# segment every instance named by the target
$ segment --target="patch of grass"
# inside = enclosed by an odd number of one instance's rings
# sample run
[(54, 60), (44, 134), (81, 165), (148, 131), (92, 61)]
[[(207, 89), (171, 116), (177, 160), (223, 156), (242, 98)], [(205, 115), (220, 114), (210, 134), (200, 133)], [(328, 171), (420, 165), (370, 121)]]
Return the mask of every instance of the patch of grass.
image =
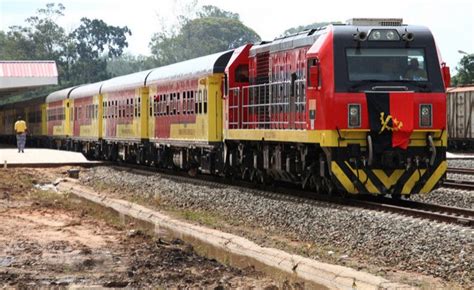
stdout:
[(177, 212), (179, 216), (186, 220), (196, 222), (203, 225), (215, 227), (219, 225), (220, 223), (218, 218), (214, 215), (208, 212), (199, 211), (187, 210), (182, 210), (178, 212)]
[(128, 201), (139, 204), (143, 206), (154, 208), (158, 208), (162, 205), (162, 201), (160, 197), (158, 196), (150, 196), (135, 194), (134, 194), (127, 198)]

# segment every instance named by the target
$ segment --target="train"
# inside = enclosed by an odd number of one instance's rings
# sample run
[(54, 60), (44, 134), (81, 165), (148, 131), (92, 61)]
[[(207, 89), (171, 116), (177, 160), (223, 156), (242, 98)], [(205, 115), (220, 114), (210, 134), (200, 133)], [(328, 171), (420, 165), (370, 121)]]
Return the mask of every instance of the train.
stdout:
[(447, 114), (448, 118), (447, 122), (448, 126), (448, 149), (454, 151), (467, 151), (472, 153), (474, 150), (474, 86), (469, 86), (448, 88), (447, 93)]
[(312, 29), (266, 42), (247, 44), (237, 48), (149, 70), (113, 78), (100, 82), (66, 88), (34, 100), (2, 106), (0, 110), (0, 133), (4, 139), (13, 139), (13, 123), (17, 115), (25, 116), (29, 129), (29, 142), (48, 147), (82, 152), (89, 158), (127, 162), (186, 171), (191, 175), (208, 174), (254, 182), (258, 184), (289, 183), (319, 193), (390, 195), (397, 198), (430, 192), (442, 183), (447, 169), (446, 89), (450, 83), (449, 69), (442, 60), (432, 34), (427, 27), (403, 24), (400, 19), (353, 19), (350, 23)]

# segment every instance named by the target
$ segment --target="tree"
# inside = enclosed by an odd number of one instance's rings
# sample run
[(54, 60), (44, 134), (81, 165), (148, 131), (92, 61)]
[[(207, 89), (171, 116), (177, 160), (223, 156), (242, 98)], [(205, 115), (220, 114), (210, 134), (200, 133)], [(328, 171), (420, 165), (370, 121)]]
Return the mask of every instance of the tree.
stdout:
[(467, 54), (469, 55), (464, 55), (461, 59), (457, 68), (458, 72), (456, 76), (454, 76), (452, 81), (454, 86), (459, 86), (463, 85), (474, 84), (474, 54)]
[(209, 5), (207, 5), (202, 7), (200, 11), (197, 12), (198, 17), (201, 18), (211, 18), (209, 17), (218, 18), (225, 18), (239, 20), (240, 18), (239, 14), (228, 11), (222, 10), (219, 8), (215, 6)]
[(41, 60), (46, 59), (59, 61), (62, 49), (62, 44), (65, 39), (65, 33), (63, 28), (56, 23), (58, 18), (64, 15), (63, 12), (66, 8), (61, 4), (56, 4), (50, 3), (44, 8), (37, 10), (37, 15), (29, 17), (25, 20), (28, 26), (12, 26), (7, 33), (0, 33), (0, 59), (13, 60), (11, 59), (30, 60), (36, 59)]
[[(101, 20), (95, 19), (82, 18), (80, 25), (69, 34), (65, 34), (65, 29), (57, 24), (59, 18), (64, 16), (65, 7), (61, 4), (48, 3), (44, 8), (38, 9), (35, 15), (25, 19), (25, 26), (11, 26), (7, 32), (0, 31), (0, 59), (7, 60), (55, 60), (58, 67), (60, 87), (64, 87), (104, 80), (110, 77), (107, 67), (107, 62), (122, 55), (124, 49), (128, 46), (127, 35), (131, 35), (131, 31), (126, 27), (110, 26)], [(22, 95), (18, 99), (27, 99), (36, 93)], [(38, 94), (42, 94), (46, 91), (37, 91)]]
[(67, 75), (71, 77), (66, 80), (72, 84), (94, 82), (103, 80), (110, 77), (107, 71), (107, 62), (114, 57), (122, 56), (124, 48), (128, 47), (127, 34), (131, 36), (131, 32), (127, 26), (121, 27), (108, 25), (102, 20), (95, 19), (81, 18), (81, 25), (72, 32), (69, 36), (69, 42), (65, 44), (65, 54), (68, 64), (68, 71)]
[(284, 31), (281, 36), (286, 36), (294, 34), (305, 30), (312, 29), (313, 29), (326, 26), (330, 24), (339, 24), (342, 22), (317, 22), (307, 25), (301, 25), (296, 27), (290, 28)]
[(257, 33), (243, 24), (240, 20), (238, 14), (222, 10), (214, 6), (203, 6), (196, 14), (198, 18), (190, 19), (181, 15), (182, 24), (177, 33), (170, 33), (166, 31), (155, 34), (150, 43), (151, 50), (159, 65), (164, 65), (235, 48), (244, 44), (261, 41)]
[(150, 56), (146, 56), (140, 55), (136, 56), (129, 54), (125, 54), (119, 57), (115, 57), (107, 62), (107, 71), (109, 75), (113, 77), (150, 69), (154, 68), (158, 66), (154, 57)]

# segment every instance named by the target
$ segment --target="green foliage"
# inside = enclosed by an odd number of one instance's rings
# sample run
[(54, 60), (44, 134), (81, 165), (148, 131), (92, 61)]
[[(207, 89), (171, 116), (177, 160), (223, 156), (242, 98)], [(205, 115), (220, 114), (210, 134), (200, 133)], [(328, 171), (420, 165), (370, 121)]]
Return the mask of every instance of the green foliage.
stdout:
[(223, 18), (239, 20), (240, 17), (238, 13), (234, 13), (229, 11), (222, 10), (219, 8), (215, 6), (209, 5), (207, 5), (202, 7), (200, 11), (197, 12), (198, 18), (211, 18), (209, 17), (218, 18)]
[(142, 55), (136, 56), (128, 54), (121, 55), (123, 56), (113, 58), (107, 62), (107, 72), (113, 77), (123, 75), (154, 68), (158, 66), (154, 57), (150, 56), (144, 56)]
[(56, 5), (51, 3), (46, 5), (46, 8), (37, 10), (37, 15), (26, 19), (27, 26), (12, 26), (7, 33), (0, 33), (0, 59), (9, 60), (17, 59), (18, 60), (54, 60), (58, 61), (61, 55), (62, 45), (65, 39), (65, 33), (63, 28), (59, 26), (56, 22), (59, 17), (63, 16), (64, 6), (61, 4)]
[(330, 24), (341, 24), (341, 22), (317, 22), (307, 25), (302, 25), (285, 30), (281, 36), (286, 36), (294, 34), (305, 30), (312, 29), (313, 29), (326, 26)]
[(474, 54), (469, 54), (462, 57), (457, 68), (458, 72), (457, 75), (452, 78), (452, 82), (454, 86), (459, 86), (471, 84), (474, 84)]
[[(124, 49), (128, 46), (127, 36), (132, 34), (128, 27), (109, 26), (103, 20), (82, 18), (79, 26), (67, 35), (64, 29), (57, 24), (57, 20), (64, 15), (65, 7), (61, 4), (48, 3), (45, 8), (38, 9), (36, 15), (30, 17), (25, 20), (26, 26), (11, 26), (7, 32), (0, 31), (0, 60), (55, 60), (58, 67), (60, 87), (65, 87), (104, 80), (111, 76), (107, 70), (107, 61), (122, 55)], [(29, 98), (30, 92), (11, 99), (22, 99)]]
[(67, 57), (67, 81), (72, 85), (80, 83), (89, 83), (104, 80), (111, 77), (107, 70), (107, 61), (114, 57), (118, 57), (123, 54), (123, 49), (128, 46), (126, 38), (127, 34), (131, 36), (131, 32), (127, 27), (109, 26), (104, 21), (95, 19), (81, 18), (81, 25), (72, 32), (68, 37), (69, 41), (65, 46), (65, 54)]
[(205, 6), (195, 14), (199, 17), (193, 19), (187, 18), (181, 14), (182, 25), (176, 34), (164, 31), (154, 35), (150, 43), (152, 53), (156, 59), (158, 65), (165, 65), (234, 48), (247, 43), (258, 42), (260, 38), (257, 33), (243, 24), (240, 20), (238, 14), (222, 10), (214, 6)]
[(109, 26), (104, 21), (95, 19), (91, 20), (87, 18), (81, 18), (81, 25), (71, 33), (70, 38), (74, 40), (76, 45), (76, 50), (79, 57), (83, 59), (98, 59), (104, 51), (109, 58), (120, 56), (123, 52), (123, 49), (128, 46), (126, 35), (131, 35), (131, 31), (127, 27)]

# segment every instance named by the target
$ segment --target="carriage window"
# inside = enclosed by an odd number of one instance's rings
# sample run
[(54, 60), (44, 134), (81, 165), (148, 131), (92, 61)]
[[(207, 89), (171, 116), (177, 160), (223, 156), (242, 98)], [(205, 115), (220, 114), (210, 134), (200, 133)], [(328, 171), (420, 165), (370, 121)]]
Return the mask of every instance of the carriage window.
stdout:
[(136, 117), (138, 116), (138, 102), (139, 101), (135, 102), (134, 107), (134, 111), (133, 116)]
[(169, 114), (172, 115), (173, 115), (174, 111), (174, 97), (173, 93), (170, 93), (169, 96), (170, 110)]
[(159, 95), (158, 98), (157, 103), (158, 101), (157, 106), (157, 107), (158, 113), (157, 111), (157, 116), (159, 116), (163, 114), (163, 106), (164, 106), (162, 102), (162, 95)]
[(189, 109), (189, 113), (192, 114), (194, 113), (194, 91), (190, 91), (190, 96)]
[(181, 106), (182, 112), (183, 114), (187, 114), (187, 109), (188, 97), (187, 92), (182, 92), (183, 99), (182, 102), (182, 108)]
[(180, 97), (181, 93), (179, 91), (177, 94), (176, 92), (177, 98), (177, 113), (179, 116), (182, 107), (181, 105), (181, 101)]
[(204, 99), (203, 103), (204, 109), (204, 114), (207, 114), (207, 112), (208, 98), (207, 89), (204, 89)]
[(154, 105), (153, 96), (149, 96), (148, 101), (149, 101), (148, 105), (149, 111), (149, 116), (152, 117), (153, 115), (153, 107)]
[(161, 115), (163, 114), (163, 110), (162, 95), (159, 95), (158, 98), (158, 102), (157, 107), (158, 111), (157, 115)]
[(200, 90), (198, 91), (197, 100), (198, 109), (197, 112), (198, 114), (202, 114), (202, 90)]
[(186, 111), (188, 115), (191, 111), (190, 107), (191, 103), (191, 92), (189, 91), (188, 90), (186, 94), (187, 94), (186, 110)]
[(178, 108), (179, 100), (177, 99), (177, 95), (179, 94), (175, 93), (174, 94), (174, 113), (177, 114), (178, 114)]
[(174, 94), (172, 93), (170, 93), (170, 115), (173, 115), (174, 113)]
[(141, 115), (141, 98), (138, 98), (138, 117), (142, 116)]

